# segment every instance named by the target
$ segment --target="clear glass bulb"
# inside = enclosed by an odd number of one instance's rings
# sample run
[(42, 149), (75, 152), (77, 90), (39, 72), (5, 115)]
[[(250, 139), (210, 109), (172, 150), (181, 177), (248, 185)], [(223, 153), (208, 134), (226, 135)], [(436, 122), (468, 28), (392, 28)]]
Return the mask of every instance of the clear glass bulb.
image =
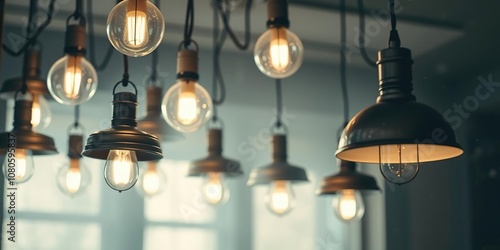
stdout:
[(285, 78), (290, 76), (296, 72), (301, 66), (303, 59), (303, 51), (304, 49), (301, 41), (296, 35), (284, 27), (272, 27), (262, 34), (255, 44), (254, 51), (254, 60), (260, 71), (266, 75), (273, 78)]
[(43, 129), (48, 127), (51, 121), (52, 115), (50, 106), (48, 102), (44, 96), (40, 94), (33, 94), (32, 114), (31, 119), (31, 123), (33, 127), (34, 128), (39, 129)]
[(165, 185), (166, 179), (164, 174), (157, 166), (157, 162), (148, 162), (147, 169), (140, 174), (138, 182), (136, 186), (139, 193), (144, 196), (150, 197), (155, 195), (161, 192)]
[(419, 153), (418, 144), (395, 144), (391, 145), (379, 146), (380, 154), (380, 160), (379, 164), (380, 170), (385, 179), (392, 183), (399, 185), (407, 183), (414, 179), (418, 173), (419, 169)]
[(266, 197), (266, 202), (269, 209), (274, 213), (278, 215), (282, 215), (288, 213), (294, 208), (295, 204), (295, 199), (293, 191), (291, 181), (277, 180), (279, 181), (274, 181), (270, 184), (270, 188), (267, 196)]
[(203, 176), (203, 182), (201, 188), (203, 198), (209, 203), (213, 205), (226, 203), (228, 201), (230, 194), (229, 190), (227, 186), (224, 173), (218, 172), (210, 172)]
[(135, 151), (123, 150), (110, 150), (107, 159), (104, 170), (104, 175), (106, 183), (112, 188), (118, 191), (124, 191), (129, 189), (134, 186), (137, 181), (139, 172), (137, 159)]
[(106, 25), (107, 35), (110, 42), (119, 52), (128, 56), (135, 57), (145, 56), (155, 50), (161, 42), (163, 37), (165, 26), (164, 18), (160, 10), (153, 4), (147, 0), (126, 0), (117, 4), (109, 13)]
[(82, 193), (90, 183), (90, 173), (86, 166), (81, 163), (80, 159), (69, 159), (69, 162), (65, 162), (59, 169), (57, 177), (57, 181), (59, 189), (65, 194), (71, 197)]
[(345, 222), (356, 221), (362, 218), (365, 212), (363, 200), (360, 191), (351, 189), (347, 189), (339, 192), (339, 194), (335, 195), (332, 201), (332, 208), (334, 209), (335, 213), (339, 219)]
[(162, 101), (162, 114), (167, 123), (173, 128), (181, 132), (192, 132), (196, 131), (208, 121), (212, 114), (213, 105), (211, 97), (204, 87), (194, 81), (179, 79), (176, 84), (169, 88)]
[(16, 148), (15, 151), (11, 152), (10, 151), (6, 153), (4, 162), (3, 167), (3, 172), (6, 179), (15, 183), (22, 183), (28, 181), (32, 176), (34, 172), (34, 162), (31, 150), (22, 149)]
[(70, 105), (78, 105), (86, 102), (91, 99), (97, 90), (98, 82), (98, 78), (96, 70), (90, 62), (80, 55), (66, 55), (54, 63), (50, 69), (48, 75), (48, 89), (54, 99), (61, 104)]

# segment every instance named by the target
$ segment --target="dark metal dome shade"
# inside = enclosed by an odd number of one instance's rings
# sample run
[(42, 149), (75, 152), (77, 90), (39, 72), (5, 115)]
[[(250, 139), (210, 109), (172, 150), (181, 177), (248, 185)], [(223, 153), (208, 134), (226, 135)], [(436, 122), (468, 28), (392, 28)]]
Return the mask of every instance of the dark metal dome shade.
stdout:
[(135, 119), (137, 102), (137, 98), (135, 94), (127, 92), (122, 92), (114, 94), (112, 128), (91, 134), (88, 139), (82, 155), (93, 158), (106, 160), (110, 150), (126, 150), (135, 151), (138, 161), (151, 161), (163, 159), (161, 148), (157, 137), (151, 134), (142, 131), (136, 128), (137, 123)]
[(324, 178), (320, 189), (317, 193), (321, 195), (328, 194), (335, 194), (339, 191), (350, 189), (365, 191), (369, 191), (380, 190), (374, 177), (357, 172), (355, 168), (356, 164), (352, 162), (341, 161), (340, 172), (334, 175), (329, 176)]
[[(9, 139), (14, 139), (15, 141), (16, 148), (31, 150), (33, 155), (44, 155), (57, 154), (57, 150), (53, 139), (52, 138), (36, 132), (32, 131), (31, 116), (32, 102), (20, 100), (15, 102), (14, 121), (14, 129), (10, 132), (0, 133), (0, 154), (4, 155), (9, 147)], [(11, 134), (15, 135), (15, 138), (9, 135)]]
[[(26, 83), (29, 91), (35, 94), (41, 94), (48, 97), (50, 96), (47, 86), (46, 80), (40, 77), (41, 68), (40, 70), (41, 51), (34, 49), (30, 49), (28, 52), (26, 64), (27, 70), (26, 75), (27, 79)], [(22, 77), (17, 77), (15, 78), (7, 79), (3, 84), (0, 90), (0, 99), (13, 99), (17, 90), (18, 90), (22, 87), (23, 81)]]
[(8, 132), (0, 133), (0, 155), (5, 155), (8, 148), (8, 139), (13, 139), (9, 134), (15, 134), (16, 148), (31, 150), (33, 155), (49, 155), (58, 153), (53, 139), (50, 137), (32, 131), (16, 130), (11, 131), (13, 132)]
[(416, 102), (416, 98), (412, 94), (412, 62), (410, 49), (396, 47), (391, 47), (378, 52), (379, 90), (380, 94), (376, 104), (364, 109), (354, 116), (343, 131), (336, 154), (338, 158), (348, 161), (367, 163), (396, 163), (425, 162), (442, 160), (459, 156), (463, 151), (456, 139), (455, 133), (449, 124), (443, 119), (442, 115), (429, 106)]
[(365, 163), (379, 163), (380, 160), (379, 155), (380, 146), (387, 146), (386, 152), (392, 152), (393, 155), (385, 156), (391, 159), (395, 159), (388, 162), (397, 162), (398, 156), (398, 143), (402, 148), (415, 149), (415, 145), (418, 144), (419, 151), (419, 162), (423, 162), (436, 161), (456, 157), (464, 152), (456, 140), (456, 136), (450, 125), (444, 120), (442, 116), (429, 106), (413, 101), (400, 103), (396, 102), (380, 102), (361, 111), (353, 117), (344, 130), (339, 143), (339, 148), (336, 153), (337, 157), (344, 160), (349, 161)]
[(225, 158), (222, 155), (222, 131), (219, 129), (210, 129), (208, 133), (209, 149), (208, 147), (209, 155), (202, 159), (192, 162), (192, 163), (189, 169), (188, 176), (196, 176), (209, 173), (210, 172), (221, 172), (226, 174), (226, 176), (235, 176), (243, 174), (240, 163), (237, 161)]
[(158, 137), (162, 141), (168, 142), (180, 140), (186, 138), (183, 134), (174, 129), (169, 126), (163, 118), (161, 114), (162, 89), (159, 87), (149, 87), (147, 91), (147, 112), (146, 116), (138, 121), (138, 128), (146, 132), (153, 134)]
[(268, 184), (274, 181), (281, 180), (285, 180), (295, 182), (307, 182), (308, 178), (306, 173), (304, 169), (299, 167), (288, 164), (286, 160), (287, 157), (286, 152), (286, 135), (273, 135), (273, 162), (265, 167), (252, 169), (248, 180), (246, 185), (251, 186), (261, 184)]
[(159, 160), (163, 158), (161, 149), (157, 138), (153, 135), (141, 131), (136, 128), (128, 126), (118, 126), (113, 128), (97, 132), (90, 135), (82, 155), (93, 158), (106, 160), (110, 150), (125, 150), (136, 151), (137, 161), (150, 161)]

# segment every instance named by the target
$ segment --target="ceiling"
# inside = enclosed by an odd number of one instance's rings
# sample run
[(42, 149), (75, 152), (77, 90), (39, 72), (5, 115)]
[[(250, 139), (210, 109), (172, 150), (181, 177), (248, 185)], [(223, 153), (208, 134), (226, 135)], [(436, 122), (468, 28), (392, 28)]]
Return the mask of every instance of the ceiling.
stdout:
[[(458, 92), (469, 91), (464, 83), (459, 87), (453, 86), (458, 83), (473, 79), (481, 72), (488, 72), (499, 67), (500, 50), (498, 48), (500, 37), (495, 34), (494, 24), (498, 24), (498, 16), (497, 12), (500, 8), (500, 1), (489, 0), (473, 2), (462, 0), (450, 2), (442, 1), (432, 1), (396, 0), (396, 11), (398, 15), (398, 28), (402, 41), (402, 45), (411, 49), (415, 60), (415, 78), (425, 82), (426, 79), (438, 79)], [(291, 24), (290, 29), (300, 37), (304, 43), (306, 59), (330, 63), (337, 63), (339, 59), (339, 22), (338, 1), (326, 0), (290, 0), (289, 13)], [(367, 30), (367, 46), (369, 54), (375, 60), (377, 51), (386, 46), (388, 36), (389, 24), (385, 18), (387, 11), (387, 0), (365, 1), (365, 7)], [(176, 45), (182, 40), (186, 1), (161, 1), (161, 10), (165, 17), (166, 25), (164, 43)], [(195, 0), (195, 26), (193, 37), (202, 47), (210, 49), (212, 45), (211, 35), (213, 15), (209, 0)], [(368, 67), (356, 51), (357, 38), (359, 34), (358, 1), (347, 1), (347, 47), (353, 51), (355, 56), (349, 58), (351, 66)], [(12, 1), (6, 3), (5, 23), (12, 26), (22, 26), (26, 24), (28, 0)], [(265, 29), (266, 13), (266, 3), (261, 0), (254, 0), (252, 8), (251, 21), (252, 40), (255, 41)], [(66, 17), (73, 11), (75, 1), (63, 0), (56, 0), (56, 11), (53, 22), (48, 29), (59, 31), (63, 30)], [(105, 36), (105, 24), (107, 15), (114, 5), (114, 1), (94, 1), (94, 12), (97, 35)], [(238, 35), (243, 35), (244, 2), (231, 14), (231, 25)], [(236, 47), (228, 41), (223, 50), (236, 51)], [(46, 9), (49, 0), (38, 1), (42, 9)], [(496, 105), (497, 101), (491, 102)]]

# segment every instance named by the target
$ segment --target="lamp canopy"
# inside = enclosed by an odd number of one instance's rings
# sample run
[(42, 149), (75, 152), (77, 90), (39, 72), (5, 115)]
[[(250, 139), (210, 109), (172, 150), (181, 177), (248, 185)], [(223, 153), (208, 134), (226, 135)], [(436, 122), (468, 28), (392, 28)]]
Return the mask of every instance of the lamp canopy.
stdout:
[(150, 133), (158, 137), (159, 140), (166, 142), (176, 141), (186, 138), (183, 134), (174, 129), (167, 124), (163, 118), (161, 113), (162, 91), (161, 87), (152, 85), (147, 88), (147, 111), (146, 116), (138, 121), (138, 128), (148, 133)]
[(352, 118), (342, 133), (336, 155), (340, 159), (348, 161), (367, 163), (380, 163), (380, 147), (387, 147), (386, 151), (393, 152), (393, 156), (385, 156), (393, 163), (398, 163), (398, 148), (414, 148), (417, 144), (419, 162), (437, 161), (452, 158), (461, 155), (463, 151), (456, 139), (455, 133), (451, 127), (437, 111), (427, 105), (416, 102), (412, 93), (412, 73), (411, 66), (413, 62), (411, 58), (411, 53), (409, 49), (397, 47), (390, 47), (378, 52), (379, 89), (380, 93), (377, 103), (361, 111)]
[(334, 175), (329, 176), (324, 178), (320, 189), (317, 193), (321, 195), (330, 194), (335, 194), (340, 191), (348, 189), (358, 190), (363, 191), (369, 191), (380, 190), (374, 177), (360, 173), (356, 171), (356, 163), (340, 160), (340, 172)]
[(15, 148), (31, 150), (33, 155), (43, 155), (58, 154), (54, 141), (51, 137), (32, 131), (31, 117), (32, 101), (22, 100), (17, 100), (15, 103), (13, 130), (9, 132), (0, 133), (0, 155), (4, 155), (12, 144), (10, 141), (15, 140)]
[(282, 181), (301, 182), (307, 182), (308, 178), (306, 173), (304, 169), (296, 166), (291, 165), (287, 162), (286, 135), (273, 135), (273, 162), (270, 164), (260, 168), (254, 168), (251, 172), (246, 185), (251, 186), (262, 184), (268, 184), (273, 181), (284, 180)]
[(157, 137), (151, 134), (142, 131), (136, 128), (137, 124), (135, 115), (136, 115), (137, 98), (136, 94), (128, 92), (120, 92), (115, 94), (114, 93), (112, 126), (110, 129), (98, 131), (90, 135), (88, 139), (82, 155), (93, 158), (106, 160), (110, 150), (124, 150), (135, 151), (138, 161), (154, 161), (163, 158), (161, 148)]
[(194, 161), (191, 165), (189, 169), (188, 176), (196, 176), (213, 172), (220, 172), (226, 174), (226, 176), (237, 176), (243, 174), (240, 163), (237, 161), (226, 158), (222, 156), (222, 129), (210, 129), (208, 132), (208, 140), (209, 144), (208, 149), (209, 155), (202, 159)]

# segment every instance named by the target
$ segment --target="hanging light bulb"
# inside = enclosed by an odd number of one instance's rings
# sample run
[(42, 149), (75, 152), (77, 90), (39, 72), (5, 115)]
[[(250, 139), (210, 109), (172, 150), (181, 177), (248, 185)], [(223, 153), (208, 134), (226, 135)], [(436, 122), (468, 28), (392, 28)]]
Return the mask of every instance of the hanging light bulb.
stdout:
[(290, 181), (279, 180), (271, 182), (270, 186), (269, 191), (266, 197), (266, 203), (268, 208), (274, 213), (278, 215), (282, 215), (287, 213), (293, 209), (295, 204), (295, 198)]
[(147, 163), (147, 167), (140, 175), (136, 187), (139, 193), (144, 196), (151, 197), (161, 192), (164, 188), (166, 179), (163, 173), (158, 167), (158, 162), (152, 161)]
[[(3, 171), (4, 175), (7, 179), (12, 181), (15, 183), (22, 183), (28, 181), (32, 176), (34, 172), (34, 163), (32, 154), (32, 150), (20, 149), (16, 149), (11, 152), (9, 152), (5, 158), (3, 166)], [(7, 156), (12, 153), (13, 157)]]
[(332, 207), (338, 218), (344, 222), (356, 221), (362, 218), (364, 214), (364, 205), (361, 192), (380, 190), (374, 177), (360, 173), (356, 171), (356, 163), (340, 160), (337, 161), (340, 166), (340, 172), (334, 175), (326, 177), (324, 179), (318, 194), (323, 195), (329, 195), (333, 194)]
[(0, 155), (5, 155), (5, 160), (2, 167), (5, 178), (14, 183), (20, 183), (28, 181), (34, 173), (34, 163), (32, 155), (42, 155), (57, 154), (53, 139), (47, 136), (32, 131), (32, 127), (31, 123), (32, 117), (32, 103), (33, 96), (31, 93), (21, 94), (19, 93), (15, 102), (14, 115), (13, 131), (0, 133)]
[(197, 51), (184, 49), (178, 52), (177, 73), (177, 83), (168, 89), (162, 101), (162, 114), (167, 123), (173, 128), (181, 132), (187, 133), (196, 131), (208, 121), (212, 114), (213, 104), (210, 96), (206, 89), (197, 82), (198, 78), (198, 62)]
[(227, 187), (226, 178), (238, 176), (243, 174), (240, 163), (222, 156), (222, 130), (217, 128), (210, 128), (208, 132), (208, 156), (202, 159), (193, 161), (189, 169), (188, 176), (202, 176), (203, 180), (201, 190), (203, 198), (210, 204), (214, 205), (226, 203), (229, 200), (230, 194), (229, 188)]
[(301, 41), (295, 34), (288, 30), (289, 25), (287, 0), (267, 0), (268, 20), (267, 24), (268, 30), (260, 36), (255, 45), (254, 50), (254, 60), (260, 71), (266, 75), (273, 78), (285, 78), (290, 76), (296, 72), (301, 66), (303, 59), (303, 46)]
[[(374, 163), (379, 164), (380, 171), (388, 181), (399, 185), (410, 182), (417, 174), (421, 163), (436, 161), (457, 157), (463, 154), (463, 150), (457, 141), (456, 136), (450, 125), (439, 112), (428, 106), (417, 102), (415, 97), (412, 93), (412, 66), (413, 62), (410, 49), (400, 47), (400, 41), (396, 26), (395, 15), (391, 15), (392, 25), (388, 47), (378, 52), (379, 91), (380, 95), (377, 99), (377, 103), (357, 113), (347, 125), (341, 136), (336, 156), (342, 160), (365, 163)], [(394, 10), (394, 2), (390, 1), (391, 10)]]
[(66, 30), (65, 47), (64, 51), (66, 55), (55, 62), (50, 69), (48, 75), (48, 88), (53, 98), (59, 103), (67, 105), (78, 105), (86, 102), (91, 99), (97, 90), (98, 80), (96, 71), (92, 64), (84, 58), (85, 51), (86, 28), (82, 16), (83, 21), (79, 24), (67, 25)]
[(165, 26), (163, 16), (160, 10), (153, 4), (147, 0), (126, 0), (117, 4), (109, 13), (106, 25), (107, 35), (110, 42), (119, 52), (128, 56), (137, 57), (144, 56), (152, 52), (158, 47), (162, 40)]
[(32, 46), (27, 51), (25, 65), (26, 69), (24, 73), (25, 77), (18, 77), (6, 80), (0, 90), (0, 98), (7, 100), (13, 98), (16, 91), (20, 89), (23, 83), (23, 78), (25, 78), (28, 91), (33, 94), (32, 118), (31, 122), (33, 128), (44, 129), (48, 127), (51, 121), (52, 115), (50, 105), (44, 95), (49, 94), (46, 81), (40, 77), (41, 69), (40, 70), (41, 59), (41, 50), (36, 46)]
[(338, 195), (335, 195), (332, 201), (332, 207), (339, 219), (345, 222), (354, 221), (358, 220), (363, 217), (365, 211), (364, 206), (363, 200), (359, 191), (351, 189), (346, 189), (341, 191)]
[(219, 172), (211, 172), (206, 174), (203, 178), (203, 182), (201, 188), (203, 198), (209, 203), (213, 205), (218, 204), (224, 204), (229, 199), (230, 195), (229, 190), (227, 186), (224, 174)]
[[(159, 160), (163, 157), (159, 142), (157, 137), (137, 129), (136, 115), (137, 97), (137, 89), (133, 83), (127, 81), (127, 85), (132, 85), (136, 93), (124, 92), (115, 93), (117, 86), (124, 83), (119, 81), (114, 88), (113, 113), (112, 128), (96, 132), (90, 135), (82, 155), (93, 158), (102, 159), (106, 159), (104, 171), (105, 182), (112, 188), (120, 192), (127, 190), (134, 186), (138, 179), (139, 170), (138, 167), (138, 161), (154, 161)], [(127, 60), (125, 56), (123, 60)]]
[(287, 163), (286, 146), (286, 135), (273, 135), (273, 162), (269, 165), (262, 168), (254, 168), (250, 174), (247, 184), (249, 186), (260, 184), (269, 184), (270, 186), (269, 191), (265, 199), (268, 208), (274, 213), (278, 215), (283, 215), (291, 211), (295, 206), (295, 197), (292, 188), (292, 183), (301, 182), (307, 182), (308, 180), (305, 170)]
[[(57, 178), (57, 183), (60, 190), (65, 194), (71, 197), (75, 196), (82, 193), (86, 189), (90, 182), (90, 173), (86, 166), (81, 162), (81, 153), (82, 149), (83, 137), (81, 134), (70, 134), (69, 138), (68, 147), (68, 160), (61, 165), (58, 171)], [(79, 125), (76, 119), (75, 124), (70, 126), (70, 132), (75, 131), (79, 128), (83, 130)], [(77, 105), (75, 108), (76, 109), (80, 108)], [(80, 111), (75, 110), (76, 113)]]
[(124, 150), (110, 150), (105, 166), (104, 170), (106, 183), (112, 188), (118, 191), (122, 191), (130, 189), (137, 181), (139, 173), (138, 164), (136, 155), (134, 151)]

